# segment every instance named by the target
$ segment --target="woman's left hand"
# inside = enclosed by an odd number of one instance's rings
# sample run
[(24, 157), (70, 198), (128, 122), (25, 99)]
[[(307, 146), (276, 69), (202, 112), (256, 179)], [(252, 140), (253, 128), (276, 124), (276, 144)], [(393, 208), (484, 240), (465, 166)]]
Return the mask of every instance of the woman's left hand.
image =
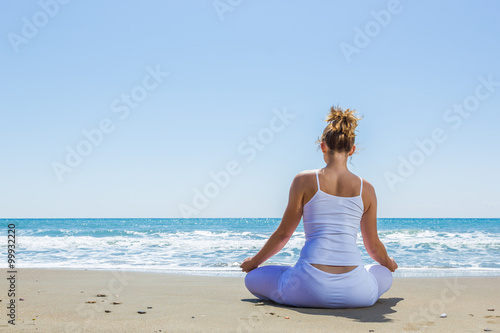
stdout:
[(247, 257), (240, 266), (241, 269), (242, 267), (242, 271), (247, 273), (254, 269), (258, 267), (258, 264), (257, 266), (252, 262), (253, 257)]

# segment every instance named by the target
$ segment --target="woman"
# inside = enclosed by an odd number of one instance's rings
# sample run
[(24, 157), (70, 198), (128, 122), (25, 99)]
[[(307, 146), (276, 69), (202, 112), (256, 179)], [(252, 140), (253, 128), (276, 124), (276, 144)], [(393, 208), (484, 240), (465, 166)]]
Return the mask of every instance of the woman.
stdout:
[[(394, 259), (389, 257), (384, 245), (378, 238), (376, 213), (377, 202), (374, 188), (371, 184), (350, 172), (347, 167), (347, 160), (355, 151), (355, 130), (359, 120), (353, 110), (332, 107), (326, 119), (328, 123), (319, 142), (326, 164), (323, 169), (301, 172), (295, 177), (290, 188), (289, 201), (280, 225), (262, 248), (255, 256), (245, 259), (241, 265), (242, 271), (249, 273), (245, 278), (245, 285), (251, 293), (262, 300), (271, 300), (281, 304), (302, 307), (337, 308), (350, 308), (371, 306), (392, 286), (392, 274), (398, 267)], [(293, 267), (270, 265), (257, 268), (284, 247), (297, 227), (302, 217), (306, 241), (301, 251), (299, 260)], [(361, 229), (364, 245), (370, 257), (381, 265), (363, 266), (361, 254), (356, 242), (358, 229)]]

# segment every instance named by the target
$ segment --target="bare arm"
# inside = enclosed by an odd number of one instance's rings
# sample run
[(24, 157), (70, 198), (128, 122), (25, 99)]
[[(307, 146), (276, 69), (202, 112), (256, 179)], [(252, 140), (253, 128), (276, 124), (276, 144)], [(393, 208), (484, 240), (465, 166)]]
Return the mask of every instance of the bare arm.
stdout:
[(294, 179), (290, 188), (288, 204), (285, 211), (280, 224), (275, 232), (270, 237), (262, 248), (254, 257), (248, 258), (241, 264), (242, 271), (248, 272), (256, 268), (281, 250), (285, 246), (300, 222), (303, 211), (302, 201), (303, 195), (303, 178), (300, 173)]
[(361, 231), (363, 238), (364, 245), (370, 257), (393, 272), (397, 269), (397, 265), (393, 258), (390, 258), (383, 243), (379, 240), (377, 229), (377, 200), (375, 191), (372, 185), (365, 181), (364, 182), (363, 200), (365, 204), (365, 211), (361, 220)]

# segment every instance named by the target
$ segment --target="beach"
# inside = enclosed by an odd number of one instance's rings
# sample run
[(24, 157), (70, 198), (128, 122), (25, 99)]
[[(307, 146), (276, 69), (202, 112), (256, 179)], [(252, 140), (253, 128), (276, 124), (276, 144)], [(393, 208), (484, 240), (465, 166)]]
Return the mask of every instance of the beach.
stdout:
[[(415, 331), (438, 332), (500, 332), (500, 277), (395, 278), (391, 289), (372, 307), (356, 309), (319, 309), (287, 307), (268, 301), (261, 302), (246, 290), (243, 277), (201, 276), (178, 274), (76, 269), (41, 269), (21, 268), (15, 274), (15, 326), (8, 323), (7, 308), (11, 298), (7, 294), (10, 282), (5, 278), (1, 279), (2, 320), (0, 330), (16, 330), (28, 332), (364, 332), (410, 332)], [(2, 269), (3, 276), (10, 277), (6, 269)], [(446, 318), (439, 317), (445, 312)]]
[[(500, 74), (498, 70), (500, 1), (318, 1), (96, 1), (34, 0), (4, 1), (0, 24), (3, 35), (3, 56), (0, 134), (0, 227), (0, 332), (155, 332), (234, 332), (238, 333), (285, 332), (398, 332), (500, 332), (500, 219), (499, 172)], [(375, 305), (353, 309), (300, 308), (259, 299), (255, 294), (303, 305)], [(242, 270), (268, 266), (249, 275)], [(333, 277), (330, 272), (347, 272)]]

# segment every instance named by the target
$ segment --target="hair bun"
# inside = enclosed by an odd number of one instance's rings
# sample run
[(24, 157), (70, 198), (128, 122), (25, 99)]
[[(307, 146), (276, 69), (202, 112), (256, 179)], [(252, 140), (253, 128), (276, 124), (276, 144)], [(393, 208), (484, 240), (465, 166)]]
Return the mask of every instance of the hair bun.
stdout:
[(357, 118), (355, 110), (348, 109), (344, 110), (338, 106), (332, 106), (329, 113), (326, 118), (325, 121), (329, 122), (329, 126), (331, 126), (331, 129), (339, 134), (343, 134), (349, 138), (355, 137), (355, 130), (358, 124), (358, 121), (362, 118)]
[(331, 153), (336, 152), (348, 152), (352, 150), (355, 142), (355, 130), (361, 117), (359, 119), (356, 115), (356, 111), (349, 109), (344, 110), (338, 106), (332, 106), (329, 113), (325, 119), (328, 123), (317, 143), (326, 143)]

